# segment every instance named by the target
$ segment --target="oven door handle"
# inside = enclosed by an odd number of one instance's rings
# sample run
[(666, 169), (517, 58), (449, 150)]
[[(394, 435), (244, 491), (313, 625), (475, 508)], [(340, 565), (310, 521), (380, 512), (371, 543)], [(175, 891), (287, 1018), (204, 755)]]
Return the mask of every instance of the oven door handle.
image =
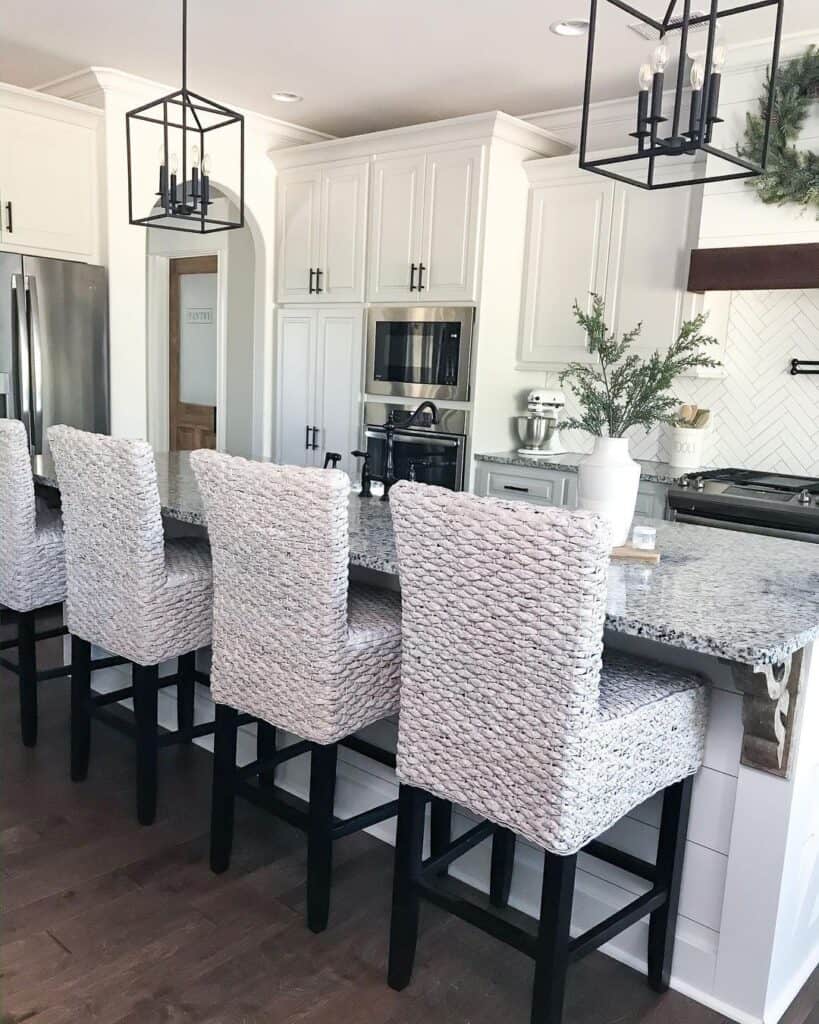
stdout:
[[(457, 448), (463, 446), (463, 438), (440, 435), (418, 435), (400, 432), (400, 430), (394, 430), (393, 437), (395, 443), (403, 443), (419, 445), (426, 445), (433, 444), (440, 447)], [(371, 428), (366, 430), (366, 437), (383, 440), (385, 436), (383, 430), (376, 428)]]
[(715, 528), (796, 540), (813, 543), (819, 543), (819, 534), (790, 530), (725, 520), (714, 517), (703, 516), (682, 512), (676, 512), (674, 521), (685, 524), (706, 526)]

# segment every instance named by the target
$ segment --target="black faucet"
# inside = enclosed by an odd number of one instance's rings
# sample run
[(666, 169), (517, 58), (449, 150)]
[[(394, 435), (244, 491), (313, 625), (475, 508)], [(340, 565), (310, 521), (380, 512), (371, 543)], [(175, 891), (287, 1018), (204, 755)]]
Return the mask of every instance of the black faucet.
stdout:
[(369, 466), (369, 452), (362, 450), (355, 450), (350, 453), (355, 457), (363, 459), (361, 474), (361, 483), (360, 498), (366, 498), (372, 497), (371, 486), (371, 478)]
[[(384, 426), (385, 434), (385, 451), (382, 477), (383, 483), (383, 492), (381, 500), (386, 502), (389, 498), (389, 492), (396, 479), (394, 469), (394, 432), (396, 428), (395, 415), (396, 410), (392, 409)], [(432, 401), (424, 400), (414, 411), (408, 419), (398, 425), (403, 429), (410, 428), (416, 424), (424, 412), (429, 411), (431, 415), (431, 425), (438, 424), (438, 408)]]

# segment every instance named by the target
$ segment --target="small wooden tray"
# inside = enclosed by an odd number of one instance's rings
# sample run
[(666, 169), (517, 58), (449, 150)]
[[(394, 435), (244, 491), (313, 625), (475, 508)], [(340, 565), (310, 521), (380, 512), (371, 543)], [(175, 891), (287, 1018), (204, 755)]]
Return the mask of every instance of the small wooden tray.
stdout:
[(655, 549), (648, 550), (634, 547), (629, 544), (613, 548), (611, 552), (611, 558), (616, 559), (631, 559), (645, 562), (649, 564), (657, 564), (660, 560), (660, 552)]

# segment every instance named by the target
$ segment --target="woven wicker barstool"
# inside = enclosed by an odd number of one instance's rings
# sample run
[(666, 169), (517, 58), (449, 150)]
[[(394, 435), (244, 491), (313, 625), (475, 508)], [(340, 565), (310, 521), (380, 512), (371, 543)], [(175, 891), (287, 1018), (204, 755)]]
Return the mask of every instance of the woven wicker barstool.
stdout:
[[(333, 814), (338, 744), (392, 766), (395, 757), (352, 734), (398, 710), (400, 675), (400, 599), (397, 594), (349, 583), (348, 478), (342, 471), (298, 468), (251, 461), (199, 450), (191, 458), (205, 504), (213, 555), (214, 607), (211, 689), (217, 703), (210, 866), (218, 873), (229, 867), (235, 795), (241, 795), (308, 832), (307, 922), (312, 931), (322, 931), (328, 923), (333, 841), (395, 815), (397, 800), (340, 821)], [(280, 763), (308, 752), (312, 760), (308, 803), (276, 787), (273, 774)], [(237, 726), (256, 720), (261, 742), (256, 762), (236, 769)], [(285, 730), (301, 739), (276, 751), (275, 729)]]
[[(602, 653), (610, 542), (606, 524), (588, 513), (484, 499), (417, 484), (399, 483), (390, 492), (403, 599), (403, 660), (397, 772), (401, 783), (389, 966), (389, 985), (400, 990), (411, 980), (421, 898), (431, 900), (530, 955), (535, 961), (532, 1024), (561, 1022), (567, 966), (649, 913), (648, 981), (658, 992), (668, 988), (693, 775), (702, 763), (708, 709), (707, 690), (698, 676), (618, 653)], [(546, 851), (539, 923), (536, 935), (447, 890), (441, 870), (501, 827)], [(650, 890), (583, 935), (569, 938), (577, 853), (582, 850), (651, 881)], [(637, 804), (664, 790), (656, 865), (628, 856), (597, 839)], [(459, 804), (483, 820), (464, 835), (423, 861), (424, 804), (430, 797)]]
[(63, 626), (36, 633), (36, 610), (62, 603), (66, 593), (66, 578), (61, 520), (59, 512), (36, 499), (26, 429), (20, 420), (0, 419), (0, 605), (16, 614), (16, 637), (0, 643), (0, 650), (18, 649), (17, 661), (0, 656), (0, 664), (18, 676), (21, 732), (24, 746), (36, 745), (38, 726), (38, 682), (47, 679), (63, 677), (70, 673), (69, 666), (37, 671), (36, 641), (65, 634)]
[[(213, 732), (213, 723), (193, 724), (195, 681), (202, 678), (195, 665), (195, 652), (211, 643), (212, 587), (209, 545), (205, 539), (187, 537), (165, 540), (153, 453), (149, 444), (88, 433), (64, 426), (54, 426), (47, 430), (62, 498), (67, 574), (67, 624), (72, 637), (71, 776), (76, 782), (87, 778), (92, 716), (134, 737), (137, 750), (137, 811), (140, 824), (152, 824), (156, 814), (158, 748)], [(132, 685), (110, 693), (92, 695), (90, 687), (91, 644), (132, 663)], [(160, 734), (158, 724), (158, 688), (174, 684), (178, 686), (178, 730)], [(133, 698), (134, 721), (106, 706)], [(177, 675), (159, 678), (159, 664), (178, 657)]]

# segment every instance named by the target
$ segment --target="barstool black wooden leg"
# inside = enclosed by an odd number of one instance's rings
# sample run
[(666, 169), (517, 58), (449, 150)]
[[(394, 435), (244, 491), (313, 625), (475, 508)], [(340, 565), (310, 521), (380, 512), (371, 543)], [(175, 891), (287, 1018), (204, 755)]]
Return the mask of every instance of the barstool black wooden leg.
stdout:
[[(277, 749), (277, 736), (276, 727), (259, 719), (257, 723), (257, 760), (263, 760), (274, 755)], [(275, 785), (275, 766), (259, 774), (259, 785), (269, 787)]]
[(234, 824), (235, 782), (238, 713), (234, 708), (218, 703), (215, 707), (215, 726), (210, 851), (210, 868), (215, 873), (222, 873), (229, 867), (232, 845)]
[[(179, 681), (177, 685), (177, 726), (180, 732), (192, 729), (194, 722), (195, 678), (196, 656), (195, 651), (178, 656), (178, 667)], [(188, 742), (193, 742), (189, 738)]]
[(90, 749), (91, 717), (91, 648), (88, 642), (76, 636), (71, 636), (71, 777), (73, 781), (82, 781), (86, 779), (88, 772)]
[[(431, 799), (430, 816), (430, 856), (437, 856), (448, 846), (451, 841), (452, 807), (451, 802), (434, 797)], [(442, 874), (447, 873), (443, 870)]]
[(694, 776), (689, 777), (665, 790), (658, 843), (656, 885), (668, 889), (668, 897), (666, 903), (650, 915), (648, 947), (648, 978), (650, 986), (658, 992), (665, 992), (669, 987), (673, 955), (689, 813)]
[(18, 632), (18, 679), (22, 741), (25, 746), (33, 747), (37, 742), (38, 709), (36, 655), (36, 634), (35, 612), (30, 611), (19, 613), (17, 628)]
[(312, 749), (308, 823), (307, 902), (307, 926), (315, 933), (323, 931), (328, 924), (332, 865), (332, 836), (334, 797), (337, 761), (337, 744), (323, 745), (315, 744)]
[(158, 666), (142, 666), (135, 664), (133, 668), (133, 694), (136, 728), (137, 766), (137, 813), (140, 824), (149, 825), (155, 821), (157, 797), (158, 738)]
[(417, 885), (422, 863), (425, 816), (425, 798), (422, 790), (402, 784), (399, 791), (399, 803), (395, 859), (388, 974), (388, 984), (394, 989), (400, 991), (406, 987), (412, 975), (417, 942), (420, 907), (420, 897)]
[(569, 960), (570, 925), (576, 868), (576, 855), (562, 856), (546, 853), (544, 861), (544, 875), (535, 959), (535, 971), (531, 1017), (531, 1024), (561, 1024), (563, 1009), (566, 977)]
[(508, 906), (514, 863), (516, 840), (515, 834), (509, 829), (501, 826), (496, 826), (493, 836), (492, 845), (490, 880), (490, 901), (492, 905), (500, 908)]

